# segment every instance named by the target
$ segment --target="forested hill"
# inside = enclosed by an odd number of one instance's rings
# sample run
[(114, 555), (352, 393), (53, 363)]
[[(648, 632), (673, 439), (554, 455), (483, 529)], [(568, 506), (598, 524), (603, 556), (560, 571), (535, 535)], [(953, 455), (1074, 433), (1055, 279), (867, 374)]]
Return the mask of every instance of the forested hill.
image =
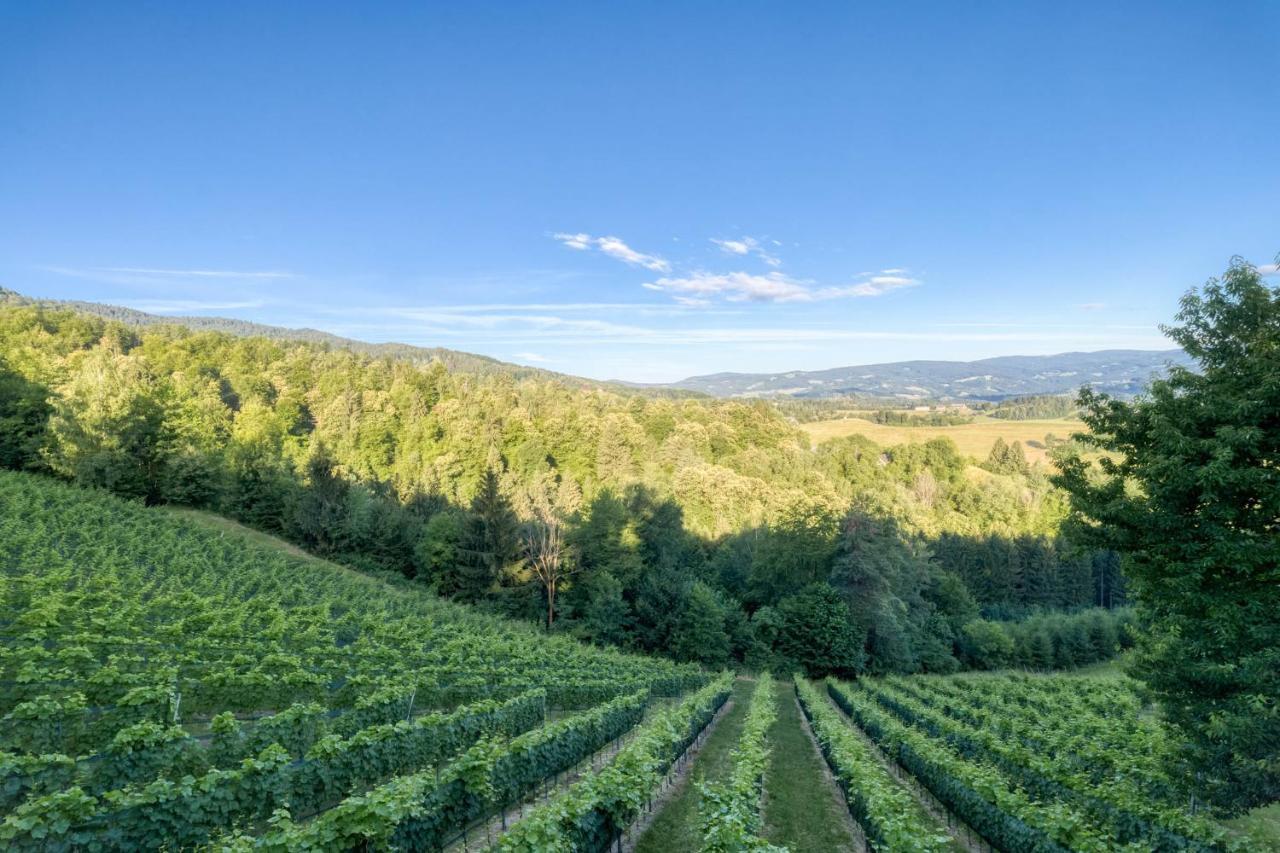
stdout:
[(373, 343), (343, 337), (312, 328), (287, 328), (231, 318), (200, 316), (161, 316), (117, 305), (71, 300), (46, 300), (33, 298), (0, 286), (0, 305), (20, 306), (25, 305), (71, 310), (96, 316), (132, 327), (143, 328), (160, 325), (177, 325), (196, 331), (212, 331), (240, 337), (258, 337), (273, 340), (312, 343), (328, 348), (340, 348), (367, 355), (425, 362), (439, 361), (450, 370), (478, 374), (506, 374), (518, 379), (552, 379), (580, 387), (610, 387), (615, 390), (660, 395), (695, 396), (697, 392), (665, 389), (660, 387), (648, 388), (599, 381), (529, 366), (505, 362), (487, 356), (439, 347), (425, 347), (399, 343)]
[(856, 435), (811, 448), (807, 436), (766, 402), (648, 397), (534, 377), (449, 370), (442, 362), (374, 356), (317, 344), (192, 330), (175, 324), (135, 327), (72, 310), (0, 305), (0, 465), (50, 474), (155, 504), (178, 504), (213, 510), (352, 566), (397, 572), (441, 593), (589, 639), (719, 665), (731, 659), (829, 672), (948, 670), (979, 653), (964, 646), (965, 628), (979, 616), (1118, 603), (1123, 593), (1114, 559), (1077, 549), (1057, 535), (1066, 504), (1041, 469), (1019, 463), (994, 470), (977, 469), (948, 439), (884, 448)]
[(1153, 376), (1162, 375), (1169, 363), (1191, 366), (1192, 362), (1181, 349), (1157, 351), (1121, 350), (1064, 353), (1045, 356), (1009, 356), (970, 361), (914, 361), (853, 366), (816, 371), (794, 371), (772, 374), (723, 373), (687, 378), (669, 387), (710, 394), (719, 397), (819, 397), (866, 396), (879, 398), (1000, 400), (1020, 396), (1072, 393), (1084, 385), (1118, 396), (1131, 396), (1141, 391)]

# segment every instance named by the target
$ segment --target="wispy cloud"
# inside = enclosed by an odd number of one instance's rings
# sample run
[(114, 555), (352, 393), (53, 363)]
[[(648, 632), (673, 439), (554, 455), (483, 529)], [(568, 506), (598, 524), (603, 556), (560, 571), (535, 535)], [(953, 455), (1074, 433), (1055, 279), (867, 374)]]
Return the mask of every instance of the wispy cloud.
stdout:
[(109, 272), (141, 274), (163, 276), (234, 279), (276, 279), (297, 278), (295, 273), (284, 271), (250, 271), (199, 269), (177, 269), (126, 267), (105, 267), (99, 269)]
[(222, 311), (263, 307), (266, 303), (260, 300), (248, 301), (232, 301), (214, 302), (195, 300), (128, 300), (124, 304), (128, 307), (144, 312), (163, 315), (213, 311)]
[(630, 265), (637, 266), (656, 272), (668, 272), (672, 269), (669, 261), (658, 256), (642, 253), (632, 248), (620, 238), (613, 236), (594, 237), (585, 233), (561, 233), (553, 234), (554, 238), (569, 248), (582, 251), (593, 249)]
[(451, 339), (484, 346), (529, 347), (519, 358), (538, 353), (533, 347), (598, 345), (643, 346), (730, 345), (746, 344), (783, 346), (864, 341), (935, 342), (1000, 342), (1042, 346), (1061, 344), (1064, 348), (1114, 346), (1158, 348), (1168, 342), (1145, 327), (1135, 327), (1134, 333), (1119, 334), (1109, 327), (1054, 328), (1013, 326), (1002, 329), (921, 328), (903, 329), (852, 329), (841, 326), (731, 327), (717, 326), (659, 326), (617, 323), (605, 320), (530, 314), (405, 313), (397, 308), (382, 315), (370, 315), (367, 323), (322, 324), (329, 331), (359, 338), (375, 332), (380, 337), (391, 335), (411, 343)]
[(513, 356), (524, 361), (535, 363), (548, 363), (554, 360), (543, 355), (532, 352), (516, 352)]
[[(754, 255), (771, 267), (779, 267), (782, 263), (780, 258), (768, 252), (757, 239), (749, 236), (745, 236), (739, 239), (722, 239), (711, 238), (711, 242), (719, 247), (723, 253), (738, 256)], [(773, 241), (776, 245), (778, 241)]]
[(1270, 276), (1280, 274), (1280, 263), (1260, 265), (1256, 267), (1259, 273), (1264, 276)]
[(904, 275), (899, 271), (859, 275), (860, 280), (847, 285), (815, 287), (813, 281), (797, 279), (778, 271), (762, 274), (744, 272), (714, 273), (699, 271), (686, 276), (661, 278), (644, 284), (644, 288), (669, 293), (686, 305), (707, 304), (716, 296), (731, 302), (810, 302), (836, 299), (879, 296), (892, 291), (921, 284), (919, 279)]
[(194, 278), (236, 279), (240, 280), (298, 278), (297, 273), (290, 273), (283, 270), (190, 269), (171, 269), (154, 266), (40, 266), (47, 272), (72, 277), (115, 282), (121, 278), (173, 279)]
[(1106, 307), (1106, 303), (1100, 302), (1093, 302), (1091, 303), (1082, 303), (1077, 306), (1080, 310), (1090, 312), (1102, 310)]

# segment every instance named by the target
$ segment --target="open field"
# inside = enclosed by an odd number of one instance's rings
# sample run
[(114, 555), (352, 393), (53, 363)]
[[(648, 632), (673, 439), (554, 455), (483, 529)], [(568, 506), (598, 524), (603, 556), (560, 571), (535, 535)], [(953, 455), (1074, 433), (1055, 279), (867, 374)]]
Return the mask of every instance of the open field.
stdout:
[(1079, 420), (1057, 419), (1014, 421), (991, 418), (978, 418), (973, 423), (954, 426), (914, 426), (882, 425), (858, 418), (834, 420), (818, 421), (800, 425), (815, 445), (833, 439), (856, 434), (861, 434), (880, 444), (887, 445), (926, 441), (938, 437), (950, 437), (963, 453), (981, 460), (986, 458), (996, 438), (1002, 438), (1007, 442), (1018, 441), (1023, 444), (1028, 461), (1035, 463), (1046, 459), (1046, 449), (1028, 444), (1031, 440), (1042, 445), (1048, 432), (1064, 439), (1084, 428)]

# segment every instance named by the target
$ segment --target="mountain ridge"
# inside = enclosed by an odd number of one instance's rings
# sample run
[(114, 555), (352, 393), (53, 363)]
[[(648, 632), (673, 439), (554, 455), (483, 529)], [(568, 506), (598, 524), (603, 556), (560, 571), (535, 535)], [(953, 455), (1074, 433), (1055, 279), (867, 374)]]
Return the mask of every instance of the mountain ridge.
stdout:
[(1121, 397), (1139, 394), (1152, 377), (1163, 374), (1169, 363), (1191, 366), (1193, 362), (1180, 348), (1164, 350), (1117, 349), (1094, 351), (1074, 351), (1041, 356), (998, 356), (969, 361), (919, 360), (853, 365), (813, 371), (789, 371), (774, 373), (748, 373), (724, 372), (690, 377), (667, 386), (722, 397), (778, 397), (817, 398), (854, 396), (911, 400), (938, 399), (1000, 400), (1018, 396), (1072, 393), (1084, 384)]

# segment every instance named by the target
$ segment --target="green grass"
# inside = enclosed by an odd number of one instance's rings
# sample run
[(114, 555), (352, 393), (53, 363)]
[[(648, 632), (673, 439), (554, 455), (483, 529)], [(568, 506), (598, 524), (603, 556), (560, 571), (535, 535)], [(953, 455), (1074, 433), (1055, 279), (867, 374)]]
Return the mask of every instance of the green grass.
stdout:
[(850, 827), (850, 819), (833, 786), (824, 777), (825, 763), (805, 732), (792, 685), (788, 681), (778, 683), (779, 714), (770, 734), (771, 764), (766, 776), (765, 838), (773, 844), (787, 847), (793, 853), (829, 853), (833, 851), (856, 849), (857, 842)]
[(696, 782), (705, 779), (715, 780), (725, 777), (732, 767), (732, 752), (739, 739), (755, 682), (739, 679), (735, 684), (733, 699), (735, 705), (721, 720), (705, 742), (691, 769), (687, 783), (660, 811), (654, 821), (637, 843), (636, 853), (673, 853), (677, 851), (698, 851), (702, 843), (699, 821), (700, 796)]
[(1228, 830), (1244, 839), (1257, 850), (1280, 850), (1280, 801), (1254, 810), (1238, 818), (1224, 823)]

